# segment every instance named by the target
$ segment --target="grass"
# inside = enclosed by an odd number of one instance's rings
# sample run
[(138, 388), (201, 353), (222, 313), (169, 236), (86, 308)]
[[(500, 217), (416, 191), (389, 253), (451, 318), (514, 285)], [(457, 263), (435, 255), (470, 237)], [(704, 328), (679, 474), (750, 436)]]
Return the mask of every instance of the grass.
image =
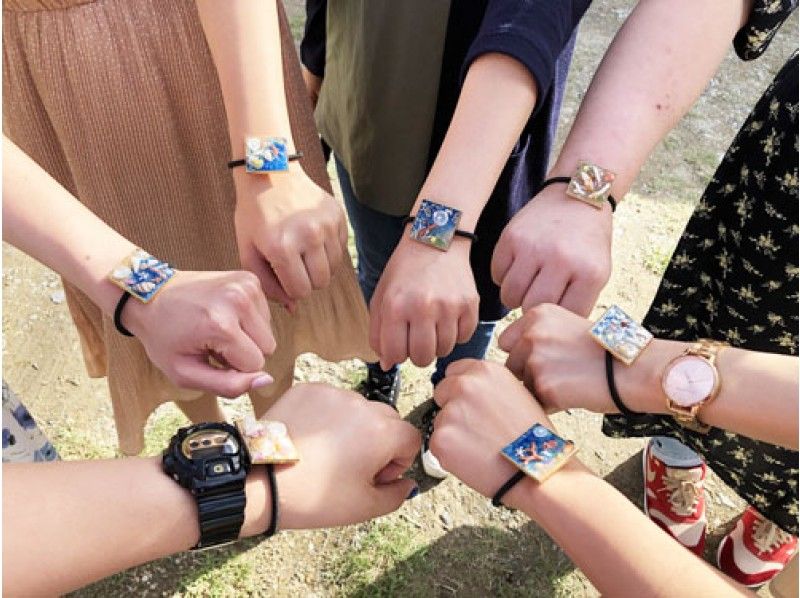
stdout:
[[(415, 528), (401, 520), (384, 519), (365, 525), (366, 531), (356, 536), (350, 548), (336, 557), (322, 574), (337, 588), (341, 595), (360, 597), (387, 597), (401, 594), (408, 595), (408, 586), (413, 585), (416, 579), (430, 573), (425, 557), (427, 550)], [(390, 576), (383, 575), (388, 571), (392, 572)]]
[(663, 248), (656, 246), (652, 246), (647, 249), (643, 259), (643, 264), (646, 269), (656, 275), (661, 276), (667, 268), (672, 254), (672, 250), (664, 250)]

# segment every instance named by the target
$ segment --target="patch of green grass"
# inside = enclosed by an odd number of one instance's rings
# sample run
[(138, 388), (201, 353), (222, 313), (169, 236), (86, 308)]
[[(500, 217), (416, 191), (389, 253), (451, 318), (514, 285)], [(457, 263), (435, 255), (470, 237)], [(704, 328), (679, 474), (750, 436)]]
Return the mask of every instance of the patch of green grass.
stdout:
[[(394, 520), (379, 520), (365, 526), (366, 532), (356, 537), (352, 547), (332, 561), (323, 574), (337, 589), (341, 595), (352, 596), (388, 597), (402, 594), (409, 595), (408, 590), (409, 581), (418, 576), (426, 576), (429, 568), (425, 555), (427, 549), (424, 545), (424, 540), (410, 524)], [(410, 562), (420, 565), (422, 571), (412, 566), (405, 566)], [(375, 583), (381, 575), (380, 583)]]
[(652, 246), (647, 251), (643, 259), (643, 264), (646, 269), (656, 275), (661, 277), (666, 269), (672, 255), (672, 251), (667, 251), (660, 247)]
[(193, 569), (191, 573), (181, 580), (179, 591), (185, 597), (235, 597), (245, 595), (255, 595), (257, 591), (257, 585), (252, 565), (247, 559), (247, 555), (243, 553), (231, 558), (228, 553), (206, 553), (203, 564)]
[(159, 455), (169, 443), (171, 438), (176, 432), (178, 428), (188, 425), (189, 421), (181, 411), (172, 403), (161, 405), (151, 416), (147, 424), (145, 431), (145, 447), (142, 454), (145, 456), (152, 456)]

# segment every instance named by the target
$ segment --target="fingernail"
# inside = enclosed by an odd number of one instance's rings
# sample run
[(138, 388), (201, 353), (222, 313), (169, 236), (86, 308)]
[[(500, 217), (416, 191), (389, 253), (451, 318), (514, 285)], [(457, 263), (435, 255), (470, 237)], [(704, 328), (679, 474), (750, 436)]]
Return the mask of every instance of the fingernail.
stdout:
[(261, 375), (254, 379), (251, 385), (252, 389), (263, 387), (274, 382), (274, 378), (270, 375), (265, 373), (265, 374)]
[(411, 491), (408, 495), (406, 499), (406, 500), (410, 500), (418, 496), (420, 491), (419, 486), (414, 486)]

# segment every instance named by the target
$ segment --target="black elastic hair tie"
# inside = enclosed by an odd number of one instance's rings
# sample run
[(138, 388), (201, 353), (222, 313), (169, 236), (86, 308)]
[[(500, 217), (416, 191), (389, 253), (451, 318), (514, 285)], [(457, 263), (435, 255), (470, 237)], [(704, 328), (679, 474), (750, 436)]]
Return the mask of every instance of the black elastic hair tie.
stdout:
[[(469, 239), (474, 243), (478, 241), (478, 236), (474, 233), (466, 231), (460, 230), (455, 230), (453, 235)], [(414, 221), (417, 218), (414, 216), (406, 216), (403, 222), (404, 226)]]
[(277, 484), (274, 468), (274, 464), (266, 464), (266, 470), (269, 481), (271, 502), (271, 517), (269, 526), (264, 534), (265, 538), (270, 538), (276, 534), (278, 530), (279, 518), (279, 508)]
[(606, 367), (606, 375), (609, 392), (614, 403), (620, 413), (628, 417), (634, 417), (642, 415), (642, 413), (635, 412), (629, 409), (623, 402), (618, 392), (614, 378), (614, 367), (613, 369), (614, 360), (613, 356), (607, 349), (605, 361)]
[[(558, 183), (570, 183), (572, 177), (561, 176), (557, 177), (553, 177), (545, 180), (540, 186), (538, 190), (534, 195), (537, 195), (545, 188), (550, 185)], [(617, 201), (610, 195), (608, 195), (607, 199), (610, 205), (611, 205), (612, 213), (615, 212), (617, 205)]]
[[(227, 163), (228, 168), (232, 169), (239, 166), (244, 166), (247, 160), (243, 159), (235, 159), (237, 160), (232, 160)], [(287, 161), (293, 161), (298, 160), (304, 156), (304, 154), (301, 150), (297, 152), (292, 154), (287, 154)]]
[(113, 319), (116, 330), (121, 334), (128, 337), (134, 337), (134, 334), (132, 333), (123, 325), (121, 320), (122, 312), (127, 302), (132, 296), (127, 292), (123, 292), (122, 295), (118, 301), (114, 311)]
[(527, 476), (523, 471), (519, 470), (506, 481), (494, 495), (491, 502), (494, 507), (498, 507), (502, 506), (502, 498), (518, 483)]

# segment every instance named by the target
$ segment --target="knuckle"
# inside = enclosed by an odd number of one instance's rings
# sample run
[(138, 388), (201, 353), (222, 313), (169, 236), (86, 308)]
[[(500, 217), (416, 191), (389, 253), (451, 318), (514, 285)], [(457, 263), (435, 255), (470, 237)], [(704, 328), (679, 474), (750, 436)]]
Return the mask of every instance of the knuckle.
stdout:
[(238, 311), (245, 309), (251, 304), (251, 295), (244, 286), (244, 285), (239, 284), (235, 285), (229, 285), (225, 292), (225, 301), (232, 306)]

